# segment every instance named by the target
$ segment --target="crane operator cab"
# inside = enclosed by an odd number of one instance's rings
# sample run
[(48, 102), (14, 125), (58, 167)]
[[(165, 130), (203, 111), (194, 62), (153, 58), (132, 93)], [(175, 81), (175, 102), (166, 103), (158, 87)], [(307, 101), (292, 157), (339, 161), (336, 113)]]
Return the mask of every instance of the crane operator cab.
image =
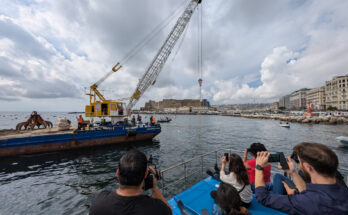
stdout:
[(109, 73), (108, 73), (102, 78), (90, 87), (90, 92), (86, 94), (89, 95), (90, 99), (90, 104), (85, 106), (85, 116), (88, 117), (101, 117), (104, 121), (106, 116), (111, 118), (111, 124), (115, 124), (120, 121), (123, 121), (124, 117), (127, 117), (127, 112), (125, 107), (125, 103), (122, 102), (122, 99), (118, 100), (109, 100), (104, 97), (98, 89), (97, 89), (99, 85), (113, 73), (118, 71), (122, 66), (118, 62), (112, 69)]
[(90, 105), (86, 105), (85, 112), (86, 117), (111, 117), (113, 125), (114, 124), (115, 124), (119, 121), (123, 121), (123, 118), (128, 116), (125, 110), (125, 104), (122, 102), (110, 100), (104, 100), (106, 101), (101, 101), (91, 102)]

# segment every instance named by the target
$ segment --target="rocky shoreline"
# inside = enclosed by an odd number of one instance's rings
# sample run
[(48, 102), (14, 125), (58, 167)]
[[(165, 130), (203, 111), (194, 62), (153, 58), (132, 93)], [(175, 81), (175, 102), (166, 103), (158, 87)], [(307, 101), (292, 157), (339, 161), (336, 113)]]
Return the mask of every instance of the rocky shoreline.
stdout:
[(233, 114), (235, 115), (228, 115), (231, 116), (240, 117), (258, 119), (268, 119), (284, 121), (291, 122), (302, 123), (323, 124), (328, 124), (332, 125), (341, 124), (348, 124), (348, 118), (331, 116), (294, 116), (274, 115), (259, 115), (245, 114), (237, 115)]

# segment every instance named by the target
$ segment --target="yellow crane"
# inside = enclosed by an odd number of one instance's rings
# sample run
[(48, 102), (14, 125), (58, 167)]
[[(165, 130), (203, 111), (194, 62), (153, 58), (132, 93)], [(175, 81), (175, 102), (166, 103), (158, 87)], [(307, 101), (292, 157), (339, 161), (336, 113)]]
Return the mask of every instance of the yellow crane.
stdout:
[[(150, 85), (154, 85), (158, 76), (162, 69), (176, 43), (182, 34), (185, 28), (189, 22), (195, 10), (202, 0), (191, 0), (179, 18), (154, 58), (139, 81), (135, 90), (131, 97), (117, 100), (108, 100), (98, 91), (97, 87), (112, 74), (122, 68), (121, 64), (117, 63), (110, 72), (90, 87), (90, 91), (88, 94), (90, 97), (90, 104), (86, 105), (85, 112), (86, 117), (111, 117), (113, 123), (122, 120), (122, 118), (128, 115), (133, 107)], [(125, 105), (122, 101), (129, 100), (127, 107)]]

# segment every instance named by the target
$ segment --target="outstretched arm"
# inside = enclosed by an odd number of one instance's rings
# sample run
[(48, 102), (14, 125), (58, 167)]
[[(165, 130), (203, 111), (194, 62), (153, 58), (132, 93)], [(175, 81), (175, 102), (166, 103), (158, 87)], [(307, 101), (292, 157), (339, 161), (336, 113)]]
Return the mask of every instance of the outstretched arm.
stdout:
[[(263, 168), (267, 166), (268, 164), (268, 159), (270, 155), (270, 153), (265, 151), (263, 152), (259, 152), (257, 153), (256, 164), (257, 165), (261, 166)], [(258, 170), (260, 169), (255, 168), (255, 188), (260, 187), (265, 187), (264, 177), (263, 170)]]
[(306, 190), (306, 184), (304, 180), (302, 178), (297, 172), (292, 161), (290, 157), (287, 158), (287, 164), (288, 162), (289, 169), (285, 171), (290, 175), (290, 176), (295, 184), (299, 192)]
[[(171, 209), (171, 208), (168, 202), (164, 197), (161, 192), (158, 188), (157, 185), (157, 181), (155, 177), (153, 179), (153, 188), (151, 189), (152, 193), (152, 198), (158, 199), (162, 201), (164, 203)], [(150, 170), (152, 171), (154, 175), (156, 174), (156, 170), (151, 166), (149, 166)], [(172, 215), (172, 210), (170, 210), (171, 212)]]

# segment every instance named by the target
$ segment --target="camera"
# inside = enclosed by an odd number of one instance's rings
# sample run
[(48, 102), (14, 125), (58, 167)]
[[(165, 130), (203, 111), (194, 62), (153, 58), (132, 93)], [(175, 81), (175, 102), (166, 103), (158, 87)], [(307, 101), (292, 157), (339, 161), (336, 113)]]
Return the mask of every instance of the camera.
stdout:
[[(153, 179), (154, 175), (151, 169), (149, 167), (148, 169), (148, 174), (145, 179), (143, 189), (146, 190), (153, 188)], [(154, 165), (155, 175), (156, 179), (159, 180), (161, 179), (161, 177), (158, 170), (157, 169), (156, 165), (156, 161), (158, 161), (157, 157), (151, 154), (148, 160), (148, 165)]]
[(289, 169), (289, 167), (286, 159), (283, 152), (275, 152), (270, 154), (268, 162), (279, 162), (283, 170), (285, 170)]
[(228, 153), (224, 153), (225, 159), (227, 163), (229, 160), (229, 154)]
[(297, 163), (299, 163), (298, 156), (296, 152), (294, 150), (293, 153), (291, 155), (291, 159), (292, 159)]
[[(146, 190), (153, 188), (153, 179), (154, 175), (150, 168), (148, 168), (148, 172), (149, 172), (144, 181), (144, 184), (143, 189)], [(155, 176), (157, 180), (160, 180), (161, 178), (158, 171), (157, 170), (155, 166), (156, 175), (155, 173)]]

